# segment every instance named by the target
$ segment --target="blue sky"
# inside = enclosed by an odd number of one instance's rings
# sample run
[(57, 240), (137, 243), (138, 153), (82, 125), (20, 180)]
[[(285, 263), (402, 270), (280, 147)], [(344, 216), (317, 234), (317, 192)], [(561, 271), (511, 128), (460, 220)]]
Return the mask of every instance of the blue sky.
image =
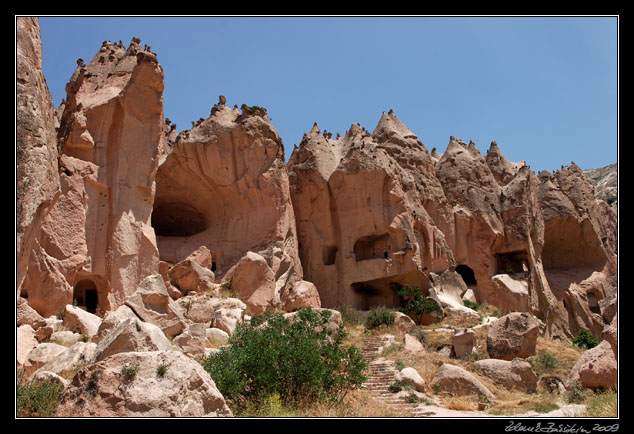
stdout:
[(219, 94), (226, 95), (228, 105), (257, 105), (265, 107), (284, 143), (287, 158), (315, 121), (321, 129), (342, 134), (356, 122), (373, 132), (382, 112), (391, 109), (428, 148), (444, 152), (451, 136), (473, 141), (484, 155), (493, 139), (510, 161), (526, 160), (534, 171), (557, 169), (573, 161), (585, 170), (616, 163), (618, 154), (618, 38), (616, 17), (187, 17), (57, 17), (40, 17), (44, 73), (56, 107), (65, 96), (65, 85), (76, 67), (76, 58), (92, 59), (104, 40), (121, 41), (127, 46), (134, 35), (156, 52), (165, 74), (164, 112), (181, 130), (191, 128), (191, 121), (207, 117)]

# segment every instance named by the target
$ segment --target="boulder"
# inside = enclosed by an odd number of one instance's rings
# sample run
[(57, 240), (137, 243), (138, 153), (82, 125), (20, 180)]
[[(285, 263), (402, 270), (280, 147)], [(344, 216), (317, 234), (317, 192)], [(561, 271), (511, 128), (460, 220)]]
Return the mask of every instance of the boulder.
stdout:
[(67, 347), (53, 343), (41, 343), (28, 353), (27, 359), (24, 365), (25, 371), (24, 373), (27, 377), (34, 372), (47, 363), (53, 360), (61, 353), (67, 349)]
[(505, 311), (510, 311), (525, 312), (529, 310), (529, 296), (527, 276), (525, 272), (520, 274), (498, 274), (491, 277), (491, 280), (496, 289), (496, 295), (499, 297), (496, 302), (497, 307)]
[(171, 349), (171, 344), (159, 327), (153, 324), (144, 322), (138, 319), (126, 319), (116, 324), (111, 330), (109, 330), (97, 345), (95, 356), (95, 361), (100, 361), (114, 354), (126, 352), (155, 351)]
[(410, 334), (405, 334), (404, 339), (404, 348), (405, 350), (415, 354), (424, 352), (425, 348), (421, 342), (414, 336)]
[(283, 310), (290, 312), (302, 308), (310, 307), (311, 308), (321, 308), (321, 302), (317, 289), (313, 283), (301, 280), (295, 282), (286, 289), (282, 291), (281, 298), (281, 305)]
[(237, 318), (243, 318), (247, 306), (240, 300), (236, 298), (218, 297), (209, 293), (199, 293), (197, 294), (185, 296), (177, 300), (177, 304), (179, 305), (184, 317), (189, 321), (196, 323), (204, 323), (208, 324), (215, 318), (214, 313), (221, 309), (227, 309), (231, 311), (235, 310), (232, 315)]
[(244, 302), (253, 314), (258, 314), (263, 312), (279, 303), (279, 296), (276, 292), (275, 274), (268, 264), (264, 257), (254, 252), (247, 252), (245, 256), (229, 271), (225, 277), (230, 276), (231, 284), (231, 288)]
[(29, 352), (39, 344), (35, 336), (35, 332), (31, 326), (27, 324), (17, 327), (16, 338), (16, 359), (18, 371), (22, 368), (27, 361)]
[(72, 346), (67, 348), (50, 361), (41, 367), (38, 371), (47, 371), (52, 372), (65, 378), (71, 378), (80, 369), (91, 364), (95, 361), (97, 344), (90, 342), (77, 342)]
[(212, 314), (210, 323), (211, 327), (220, 329), (231, 336), (238, 325), (244, 321), (245, 317), (245, 310), (243, 307), (234, 305), (233, 307), (229, 306), (225, 306), (215, 310)]
[(525, 312), (515, 312), (507, 315), (494, 322), (490, 325), (487, 340), (487, 351), (490, 357), (505, 360), (511, 360), (517, 357), (526, 358), (535, 355), (536, 351), (536, 343), (540, 328), (540, 322), (537, 318), (530, 314)]
[(417, 391), (422, 393), (426, 393), (426, 388), (424, 380), (416, 370), (416, 369), (410, 367), (406, 367), (401, 370), (399, 374), (398, 378), (402, 383), (410, 385)]
[(208, 327), (204, 324), (196, 323), (191, 325), (182, 333), (172, 340), (172, 345), (178, 347), (182, 352), (190, 357), (205, 356), (205, 349), (208, 345), (207, 333)]
[(96, 335), (92, 339), (93, 342), (98, 342), (112, 329), (117, 325), (122, 322), (129, 319), (135, 320), (139, 319), (131, 308), (125, 305), (123, 305), (116, 309), (117, 310), (107, 312), (103, 320), (100, 325)]
[(476, 341), (476, 333), (469, 329), (457, 330), (452, 337), (453, 352), (457, 358), (462, 358), (469, 354), (473, 353)]
[[(335, 334), (343, 324), (342, 314), (338, 311), (333, 309), (319, 308), (311, 308), (311, 310), (316, 312), (321, 315), (323, 311), (324, 312), (328, 312), (330, 314), (328, 318), (328, 322), (326, 324), (326, 328), (330, 330)], [(291, 321), (298, 315), (298, 311), (284, 314), (284, 318), (290, 319)]]
[(35, 330), (36, 330), (47, 325), (46, 320), (33, 309), (29, 306), (27, 301), (23, 297), (18, 299), (16, 312), (17, 324), (18, 327), (22, 325), (27, 324), (31, 326)]
[(416, 324), (409, 316), (401, 312), (395, 311), (394, 314), (395, 314), (394, 325), (397, 329), (406, 334), (410, 333), (414, 328)]
[(83, 369), (74, 377), (72, 383), (64, 392), (55, 416), (62, 417), (181, 417), (232, 416), (231, 412), (212, 380), (200, 364), (177, 351), (136, 352), (119, 353)]
[(475, 366), (479, 368), (481, 374), (489, 378), (498, 384), (508, 389), (516, 389), (528, 393), (535, 393), (537, 386), (537, 377), (533, 371), (530, 363), (523, 359), (516, 358), (511, 361), (496, 359), (487, 359), (476, 361)]
[(66, 304), (64, 313), (63, 324), (67, 329), (75, 331), (85, 336), (89, 339), (97, 335), (102, 319), (99, 317), (78, 307)]
[(196, 292), (213, 291), (219, 286), (214, 283), (215, 278), (214, 274), (211, 270), (212, 262), (211, 254), (206, 246), (201, 246), (184, 260), (171, 267), (168, 272), (169, 280), (170, 284), (176, 287), (181, 294), (186, 294), (190, 292)]
[(483, 396), (491, 400), (495, 399), (495, 396), (473, 375), (459, 366), (444, 363), (437, 371), (432, 381), (431, 386), (433, 390), (441, 392), (447, 392), (453, 395), (461, 396), (464, 395), (474, 395)]
[(160, 274), (154, 274), (145, 278), (138, 287), (135, 293), (129, 296), (126, 300), (125, 304), (132, 309), (137, 316), (143, 321), (152, 323), (160, 327), (167, 336), (176, 336), (184, 330), (185, 326), (185, 320), (179, 305), (169, 296), (167, 289)]
[(575, 364), (569, 375), (568, 386), (573, 382), (577, 382), (586, 388), (596, 388), (611, 387), (617, 385), (618, 375), (618, 364), (611, 346), (608, 341), (602, 341), (599, 345), (584, 352)]
[(616, 358), (618, 358), (618, 316), (619, 315), (615, 314), (611, 322), (604, 329), (601, 335), (601, 340), (609, 342), (612, 348)]
[(66, 347), (70, 347), (79, 342), (84, 341), (85, 337), (78, 333), (66, 330), (60, 330), (62, 331), (53, 332), (50, 336), (49, 341)]

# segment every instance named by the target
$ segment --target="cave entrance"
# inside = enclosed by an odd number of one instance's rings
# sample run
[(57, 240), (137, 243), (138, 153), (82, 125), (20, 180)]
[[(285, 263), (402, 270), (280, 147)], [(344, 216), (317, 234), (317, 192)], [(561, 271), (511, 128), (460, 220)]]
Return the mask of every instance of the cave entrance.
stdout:
[(461, 264), (457, 266), (455, 271), (461, 276), (464, 282), (468, 288), (474, 288), (477, 286), (477, 282), (474, 271), (468, 266), (464, 264)]
[(588, 306), (590, 310), (592, 313), (601, 315), (601, 312), (599, 304), (599, 299), (595, 293), (593, 292), (588, 292), (587, 294), (587, 298)]
[(391, 251), (391, 239), (388, 233), (383, 234), (376, 234), (363, 237), (357, 240), (354, 245), (354, 250), (355, 258), (357, 262), (365, 260), (376, 259), (387, 259)]
[(521, 273), (530, 271), (527, 251), (515, 251), (513, 252), (499, 253), (495, 255), (497, 266), (497, 274), (510, 274)]
[(156, 204), (152, 213), (151, 224), (154, 229), (157, 236), (168, 237), (188, 237), (205, 231), (207, 228), (206, 220), (203, 214), (194, 207), (184, 202), (175, 201), (173, 202), (165, 202)]
[(75, 284), (73, 294), (73, 302), (77, 304), (78, 307), (82, 307), (87, 311), (94, 314), (96, 313), (99, 302), (97, 287), (93, 281), (89, 279), (83, 279)]

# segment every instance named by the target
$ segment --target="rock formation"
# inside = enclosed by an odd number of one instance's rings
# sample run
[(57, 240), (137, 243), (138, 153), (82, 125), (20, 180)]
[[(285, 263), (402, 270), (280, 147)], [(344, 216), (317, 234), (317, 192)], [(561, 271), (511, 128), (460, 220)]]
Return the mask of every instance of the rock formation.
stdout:
[(158, 272), (158, 254), (154, 232), (150, 225), (154, 188), (154, 178), (158, 164), (158, 150), (163, 131), (162, 93), (163, 89), (163, 72), (154, 55), (141, 50), (139, 45), (133, 42), (127, 50), (106, 40), (97, 54), (86, 64), (80, 62), (66, 87), (67, 97), (58, 132), (60, 155), (58, 166), (61, 190), (58, 198), (40, 224), (40, 232), (29, 253), (28, 269), (20, 287), (22, 295), (28, 299), (29, 305), (45, 316), (57, 313), (58, 308), (75, 300), (90, 311), (104, 313), (121, 305), (146, 275)]
[(18, 297), (29, 263), (30, 255), (43, 220), (49, 211), (60, 190), (60, 185), (57, 167), (58, 152), (55, 128), (55, 119), (52, 99), (42, 71), (42, 56), (39, 24), (37, 18), (29, 17), (16, 17), (16, 24), (16, 237), (17, 293)]
[[(177, 137), (171, 151), (159, 168), (156, 177), (156, 193), (152, 218), (161, 260), (172, 263), (180, 262), (201, 246), (207, 247), (212, 257), (211, 269), (218, 281), (227, 281), (236, 276), (232, 289), (243, 293), (254, 312), (262, 312), (268, 306), (280, 304), (280, 293), (295, 282), (302, 279), (303, 273), (298, 255), (294, 213), (291, 203), (282, 142), (262, 108), (243, 105), (242, 112), (228, 108), (225, 104), (216, 104), (210, 116)], [(256, 286), (240, 284), (254, 278), (256, 270), (259, 281)]]

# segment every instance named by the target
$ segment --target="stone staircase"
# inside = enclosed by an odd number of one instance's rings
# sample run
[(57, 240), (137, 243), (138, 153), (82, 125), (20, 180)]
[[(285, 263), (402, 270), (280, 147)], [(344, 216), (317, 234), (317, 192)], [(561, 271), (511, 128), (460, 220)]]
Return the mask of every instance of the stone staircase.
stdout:
[(375, 359), (385, 344), (383, 338), (379, 336), (365, 337), (362, 354), (369, 367), (369, 376), (367, 380), (363, 385), (363, 388), (369, 391), (376, 400), (387, 404), (394, 409), (406, 412), (410, 414), (414, 417), (423, 417), (429, 415), (417, 404), (407, 402), (405, 398), (396, 396), (396, 394), (389, 391), (389, 386), (395, 382), (398, 371), (393, 361), (381, 358)]

